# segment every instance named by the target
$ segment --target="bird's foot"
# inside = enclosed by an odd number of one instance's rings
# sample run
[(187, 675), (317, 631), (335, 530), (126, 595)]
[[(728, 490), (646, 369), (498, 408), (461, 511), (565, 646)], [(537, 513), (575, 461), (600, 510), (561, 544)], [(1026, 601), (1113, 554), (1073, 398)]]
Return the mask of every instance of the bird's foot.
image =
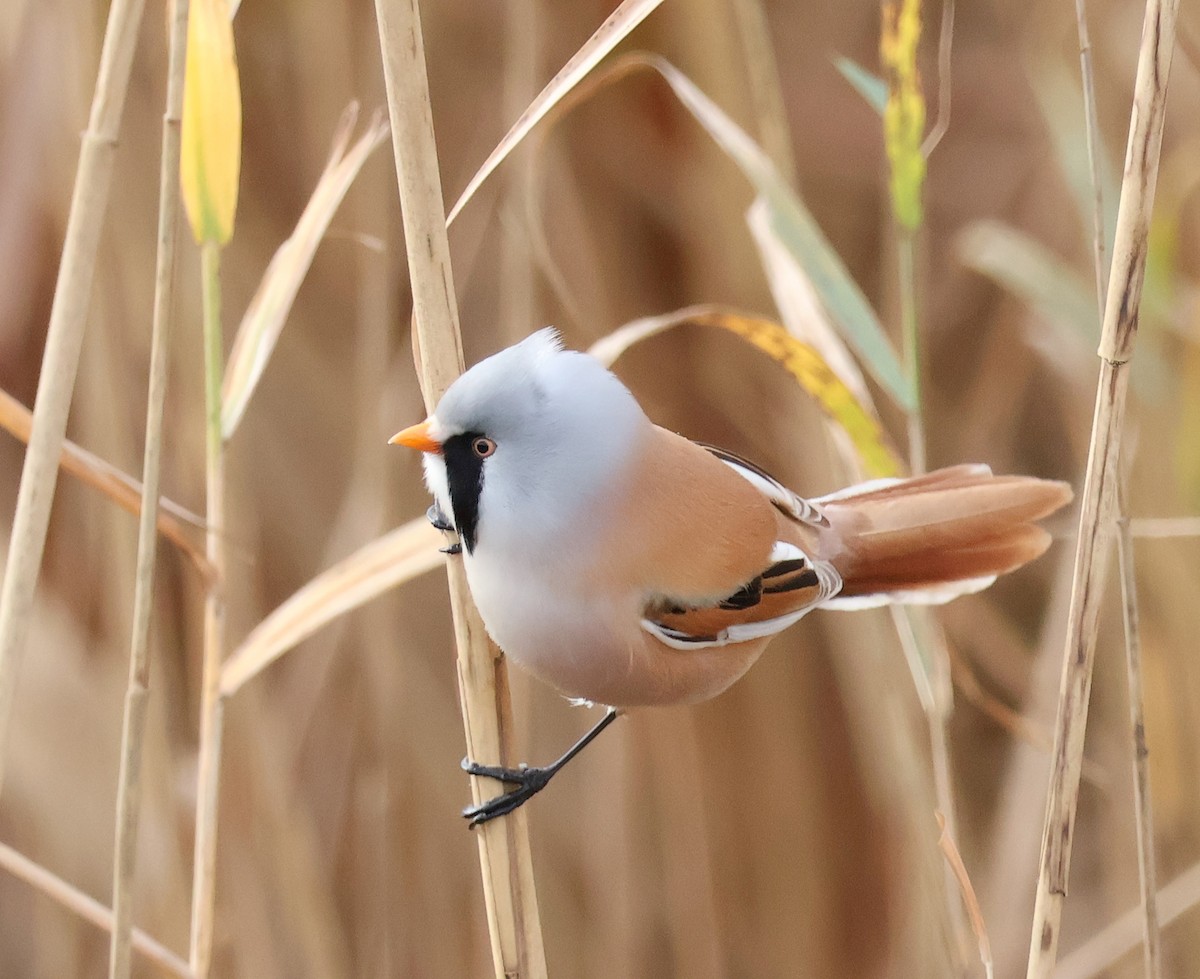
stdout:
[(460, 766), (469, 774), (493, 779), (517, 786), (512, 790), (476, 805), (465, 808), (462, 813), (472, 827), (510, 813), (518, 808), (546, 786), (560, 766), (533, 767), (522, 765), (516, 768), (482, 765), (464, 758)]
[(513, 768), (483, 765), (464, 758), (461, 764), (462, 769), (472, 775), (494, 779), (517, 786), (511, 791), (463, 810), (463, 816), (469, 820), (471, 828), (514, 811), (545, 787), (552, 777), (592, 741), (619, 716), (617, 709), (610, 707), (599, 721), (556, 761), (546, 767), (534, 767), (523, 765)]
[[(427, 509), (426, 518), (434, 528), (445, 533), (453, 533), (456, 529), (436, 502)], [(460, 554), (462, 550), (461, 542), (455, 541), (439, 549), (441, 553), (452, 555)]]
[(455, 530), (454, 526), (442, 510), (438, 503), (434, 502), (426, 511), (426, 518), (431, 525), (437, 530), (445, 532), (450, 532)]

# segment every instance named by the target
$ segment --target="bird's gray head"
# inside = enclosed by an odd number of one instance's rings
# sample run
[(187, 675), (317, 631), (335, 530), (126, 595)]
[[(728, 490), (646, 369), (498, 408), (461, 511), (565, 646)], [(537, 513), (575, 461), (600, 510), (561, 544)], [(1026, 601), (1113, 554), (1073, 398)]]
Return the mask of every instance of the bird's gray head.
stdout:
[[(582, 527), (578, 512), (606, 492), (633, 457), (634, 443), (646, 417), (628, 389), (594, 357), (564, 349), (556, 331), (545, 329), (473, 366), (449, 387), (422, 431), (427, 439), (425, 469), (427, 484), (445, 513), (451, 516), (468, 554), (482, 547), (518, 560), (524, 553), (532, 559), (539, 543)], [(559, 540), (565, 548), (578, 542)]]

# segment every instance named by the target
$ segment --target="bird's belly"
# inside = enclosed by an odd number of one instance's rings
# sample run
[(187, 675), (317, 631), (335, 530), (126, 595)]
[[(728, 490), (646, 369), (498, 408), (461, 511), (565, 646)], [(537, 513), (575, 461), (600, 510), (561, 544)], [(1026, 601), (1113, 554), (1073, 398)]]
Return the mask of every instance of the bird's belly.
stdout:
[(718, 695), (746, 672), (765, 648), (768, 638), (722, 647), (681, 650), (668, 647), (640, 628), (641, 603), (634, 594), (621, 601), (599, 602), (592, 596), (572, 594), (557, 584), (532, 576), (492, 574), (476, 560), (467, 560), (467, 571), (472, 593), (490, 635), (507, 656), (534, 675), (566, 695), (616, 707), (696, 703)]

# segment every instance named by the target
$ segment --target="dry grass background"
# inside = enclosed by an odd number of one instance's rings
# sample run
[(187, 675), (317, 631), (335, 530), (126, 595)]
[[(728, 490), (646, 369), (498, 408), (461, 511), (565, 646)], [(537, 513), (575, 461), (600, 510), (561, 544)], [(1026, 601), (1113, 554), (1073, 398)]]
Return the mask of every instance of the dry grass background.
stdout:
[[(548, 962), (553, 976), (951, 976), (926, 723), (887, 615), (826, 613), (794, 627), (744, 681), (711, 705), (631, 715), (531, 806), (530, 820)], [(484, 976), (490, 959), (475, 847), (455, 812), (468, 798), (446, 589), (438, 573), (407, 585), (318, 634), (241, 691), (228, 705), (218, 864), (216, 975), (241, 977)], [(921, 271), (930, 464), (970, 461), (1079, 482), (1086, 450), (1098, 337), (966, 269), (961, 233), (988, 217), (1041, 241), (1091, 296), (1090, 221), (1073, 193), (1070, 160), (1082, 154), (1074, 9), (1022, 1), (959, 6), (954, 37), (952, 126), (931, 160)], [(386, 147), (367, 163), (320, 252), (246, 419), (228, 448), (229, 637), (235, 642), (307, 579), (427, 505), (415, 461), (384, 446), (386, 436), (419, 416), (394, 177)], [(549, 321), (581, 348), (632, 318), (708, 301), (772, 314), (772, 299), (743, 216), (752, 191), (658, 80), (641, 74), (605, 90), (561, 123), (542, 152), (541, 209), (561, 294), (543, 268), (523, 272), (528, 238), (516, 178), (491, 183), (450, 234), (469, 363)], [(106, 903), (110, 894), (116, 775), (132, 601), (136, 520), (67, 478), (59, 484), (0, 800), (0, 839)], [(0, 24), (0, 386), (31, 405), (77, 155), (94, 79), (106, 5), (7, 0)], [(246, 120), (240, 218), (223, 264), (227, 334), (304, 206), (346, 102), (384, 103), (371, 4), (245, 3), (235, 22)], [(1200, 377), (1194, 272), (1199, 245), (1196, 14), (1185, 7), (1173, 79), (1143, 328), (1133, 387), (1127, 461), (1134, 517), (1192, 515), (1200, 505)], [(834, 5), (766, 3), (803, 198), (889, 325), (898, 320), (879, 120), (830, 64), (839, 53), (876, 67), (878, 4), (859, 0)], [(166, 32), (162, 7), (151, 5), (142, 31), (68, 435), (130, 473), (141, 470)], [(453, 198), (532, 94), (587, 38), (609, 5), (447, 1), (422, 11), (444, 185)], [(617, 368), (659, 422), (750, 455), (803, 493), (830, 490), (833, 471), (814, 407), (780, 370), (732, 338), (688, 327), (633, 350)], [(202, 584), (188, 561), (166, 545), (159, 556), (136, 923), (177, 950), (187, 947), (199, 686)], [(1000, 726), (959, 690), (950, 730), (960, 849), (981, 901), (1000, 977), (1024, 972), (1049, 755)], [(1159, 881), (1169, 882), (1200, 860), (1200, 667), (1194, 655), (1200, 539), (1179, 537), (1137, 541)], [(1069, 954), (1138, 901), (1128, 726), (1118, 595), (1112, 587), (1102, 619), (1087, 755), (1098, 778), (1083, 785), (1063, 943), (1063, 975), (1140, 976), (1136, 951), (1105, 971), (1070, 971)], [(1071, 556), (1065, 540), (1034, 566), (940, 615), (952, 647), (990, 695), (1049, 729), (1057, 690)], [(662, 53), (755, 133), (749, 75), (730, 4), (690, 0), (665, 4), (635, 35), (636, 46)], [(0, 976), (103, 976), (108, 938), (21, 882), (0, 872)], [(196, 251), (183, 245), (163, 470), (164, 493), (203, 512), (203, 397)], [(1102, 140), (1110, 162), (1122, 157), (1141, 10), (1101, 1), (1090, 8)], [(584, 727), (587, 718), (513, 671), (522, 757), (547, 760)], [(1164, 975), (1200, 975), (1200, 909), (1164, 928)], [(0, 515), (13, 510), (23, 447), (0, 440)], [(935, 91), (936, 15), (931, 9), (922, 59), (927, 91)], [(1061, 299), (1070, 283), (1042, 262), (1041, 286)]]

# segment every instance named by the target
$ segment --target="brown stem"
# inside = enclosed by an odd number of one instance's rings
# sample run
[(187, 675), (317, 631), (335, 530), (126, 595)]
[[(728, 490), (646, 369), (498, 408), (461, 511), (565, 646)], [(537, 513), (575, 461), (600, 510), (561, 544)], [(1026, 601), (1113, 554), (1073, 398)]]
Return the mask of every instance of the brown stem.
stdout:
[(1097, 553), (1110, 534), (1127, 385), (1127, 367), (1134, 348), (1145, 265), (1149, 221), (1156, 183), (1178, 0), (1147, 0), (1126, 163), (1116, 229), (1112, 274), (1107, 297), (1100, 350), (1101, 366), (1080, 521), (1049, 790), (1047, 800), (1028, 969), (1028, 979), (1048, 979), (1054, 970), (1068, 880), (1100, 602), (1095, 566)]

